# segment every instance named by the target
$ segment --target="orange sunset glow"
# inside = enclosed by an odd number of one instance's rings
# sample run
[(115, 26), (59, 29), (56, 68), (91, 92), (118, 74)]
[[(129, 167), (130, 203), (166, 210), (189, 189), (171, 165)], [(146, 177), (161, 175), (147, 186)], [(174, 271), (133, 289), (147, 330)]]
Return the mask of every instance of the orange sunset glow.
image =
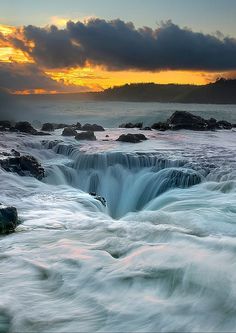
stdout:
[[(206, 84), (212, 81), (216, 78), (216, 74), (196, 71), (169, 70), (153, 72), (149, 71), (137, 71), (131, 70), (111, 71), (99, 66), (94, 66), (93, 64), (89, 64), (84, 67), (76, 67), (61, 69), (53, 69), (42, 68), (42, 70), (50, 79), (63, 85), (66, 87), (66, 92), (70, 92), (69, 87), (73, 88), (71, 91), (75, 92), (77, 85), (79, 92), (81, 87), (85, 87), (87, 91), (101, 91), (110, 87), (122, 85), (127, 83), (150, 82), (164, 84), (172, 83), (179, 84), (190, 84), (201, 85)], [(22, 63), (20, 64), (34, 63), (34, 60), (30, 58), (30, 56), (14, 46), (9, 44), (4, 40), (4, 37), (8, 37), (16, 33), (16, 27), (5, 25), (0, 25), (0, 32), (3, 37), (0, 41), (0, 63)], [(43, 89), (39, 87), (40, 88), (28, 90), (15, 90), (11, 93), (21, 94), (56, 93), (56, 90)], [(62, 26), (66, 24), (66, 19), (53, 18), (52, 22)], [(17, 32), (19, 37), (19, 29)]]

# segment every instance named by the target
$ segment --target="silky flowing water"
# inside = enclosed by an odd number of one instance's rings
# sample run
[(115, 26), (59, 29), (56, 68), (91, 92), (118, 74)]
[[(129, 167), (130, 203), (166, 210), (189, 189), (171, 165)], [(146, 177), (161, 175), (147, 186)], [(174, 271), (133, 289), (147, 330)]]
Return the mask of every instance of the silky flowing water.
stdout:
[[(198, 132), (185, 131), (173, 132), (143, 132), (150, 140), (134, 145), (114, 141), (121, 133), (139, 131), (111, 128), (97, 134), (98, 141), (94, 142), (78, 142), (71, 138), (62, 138), (60, 129), (49, 137), (35, 137), (19, 134), (1, 134), (0, 141), (3, 150), (8, 151), (13, 147), (21, 152), (33, 155), (42, 163), (46, 170), (46, 177), (42, 182), (30, 177), (23, 177), (0, 170), (1, 192), (1, 203), (17, 207), (21, 223), (14, 234), (0, 237), (0, 332), (230, 332), (234, 332), (236, 327), (236, 158), (236, 131)], [(106, 207), (88, 192), (95, 192), (106, 199)]]

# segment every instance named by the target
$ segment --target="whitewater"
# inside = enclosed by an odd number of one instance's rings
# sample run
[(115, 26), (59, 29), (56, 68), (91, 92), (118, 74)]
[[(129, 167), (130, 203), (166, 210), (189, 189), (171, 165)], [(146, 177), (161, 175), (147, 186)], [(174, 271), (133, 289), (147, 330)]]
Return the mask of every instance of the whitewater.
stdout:
[[(37, 158), (46, 170), (46, 177), (41, 181), (31, 177), (23, 177), (0, 170), (1, 203), (16, 206), (21, 223), (13, 234), (0, 237), (0, 332), (235, 332), (236, 324), (236, 159), (236, 130), (209, 132), (197, 132), (184, 130), (163, 132), (120, 129), (113, 125), (102, 132), (96, 132), (97, 141), (91, 142), (62, 137), (60, 129), (47, 137), (25, 135), (18, 133), (1, 133), (0, 138), (1, 151), (10, 151), (13, 147), (23, 154), (30, 154)], [(123, 143), (115, 141), (121, 133), (144, 133), (149, 140), (136, 144)], [(106, 199), (106, 206), (89, 193), (93, 192)]]

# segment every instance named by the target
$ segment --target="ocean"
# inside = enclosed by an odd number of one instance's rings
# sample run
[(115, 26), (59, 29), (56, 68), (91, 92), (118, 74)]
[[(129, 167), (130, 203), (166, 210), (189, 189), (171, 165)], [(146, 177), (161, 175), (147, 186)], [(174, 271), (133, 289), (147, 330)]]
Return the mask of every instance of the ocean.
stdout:
[[(176, 110), (185, 110), (208, 118), (213, 117), (236, 123), (236, 105), (214, 105), (72, 101), (32, 99), (21, 99), (21, 104), (14, 115), (15, 120), (29, 120), (37, 126), (46, 121), (73, 123), (78, 121), (102, 124), (106, 132), (96, 132), (97, 141), (81, 141), (61, 136), (62, 130), (57, 130), (50, 136), (33, 136), (17, 133), (1, 133), (0, 138), (1, 151), (9, 152), (13, 147), (22, 154), (30, 154), (37, 158), (46, 170), (46, 177), (41, 181), (31, 177), (22, 177), (0, 169), (1, 203), (16, 206), (21, 222), (15, 233), (0, 237), (0, 332), (235, 332), (236, 318), (236, 129), (200, 132), (183, 130), (162, 132), (118, 128), (120, 123), (142, 121), (146, 125), (166, 119)], [(115, 141), (121, 133), (145, 133), (148, 140), (135, 144)], [(106, 206), (89, 193), (93, 192), (106, 199)]]

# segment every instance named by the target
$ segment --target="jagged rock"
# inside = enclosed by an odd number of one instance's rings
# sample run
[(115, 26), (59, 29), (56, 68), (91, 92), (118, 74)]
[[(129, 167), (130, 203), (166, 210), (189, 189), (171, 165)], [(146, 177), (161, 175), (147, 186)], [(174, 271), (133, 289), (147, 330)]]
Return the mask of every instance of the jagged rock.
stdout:
[(77, 122), (75, 126), (76, 131), (77, 130), (81, 130), (82, 127), (81, 123)]
[(89, 131), (85, 132), (77, 133), (75, 137), (76, 140), (87, 140), (94, 141), (96, 140), (96, 136), (95, 136), (93, 131)]
[(119, 126), (121, 128), (140, 128), (140, 130), (143, 126), (143, 123), (141, 122), (133, 124), (134, 123), (128, 122), (130, 123), (124, 123)]
[(127, 133), (129, 134), (124, 134), (120, 135), (118, 139), (117, 140), (117, 141), (133, 143), (138, 143), (144, 140), (148, 140), (147, 139), (144, 134), (133, 134)]
[(44, 123), (42, 126), (41, 131), (46, 131), (50, 132), (54, 131), (54, 124), (50, 123)]
[(216, 123), (217, 127), (217, 128), (222, 129), (232, 129), (233, 125), (232, 127), (232, 124), (227, 121), (223, 120), (220, 121), (219, 121)]
[(13, 172), (18, 174), (22, 176), (32, 176), (40, 180), (44, 177), (45, 173), (44, 169), (41, 165), (34, 157), (29, 155), (24, 155), (26, 156), (9, 157), (5, 159), (0, 160), (0, 165), (5, 171), (9, 172)]
[(20, 153), (14, 149), (11, 149), (11, 152), (13, 156), (19, 157), (20, 155)]
[(172, 114), (172, 115), (167, 121), (167, 123), (172, 130), (186, 129), (195, 130), (204, 130), (208, 129), (208, 126), (206, 120), (199, 116), (197, 116), (185, 111), (177, 111)]
[(77, 133), (77, 131), (72, 127), (65, 127), (62, 133), (63, 136), (75, 136)]
[(17, 211), (15, 207), (8, 207), (1, 204), (0, 205), (0, 234), (2, 234), (9, 233), (14, 231), (18, 224), (18, 216)]
[(95, 198), (93, 199), (95, 199), (101, 202), (103, 205), (104, 206), (106, 207), (106, 199), (103, 197), (98, 195), (94, 192), (90, 192), (89, 194)]
[(3, 131), (9, 130), (12, 126), (11, 122), (7, 120), (0, 120), (0, 130)]
[(169, 129), (169, 125), (167, 123), (163, 122), (157, 122), (159, 123), (155, 123), (150, 127), (153, 129), (161, 131), (165, 131)]
[(207, 124), (207, 129), (211, 130), (215, 130), (217, 127), (217, 120), (215, 118), (211, 118), (208, 120), (206, 120)]
[(27, 172), (31, 175), (40, 180), (44, 177), (45, 173), (44, 169), (43, 168), (39, 162), (32, 156), (28, 155), (24, 155), (26, 156), (22, 156), (18, 159), (20, 160), (20, 165), (21, 169), (25, 172)]
[(81, 129), (83, 131), (105, 131), (105, 130), (102, 126), (95, 124), (86, 124), (82, 126)]
[(38, 133), (36, 129), (35, 130), (29, 122), (17, 122), (15, 125), (15, 129), (21, 132), (29, 134), (36, 135)]

